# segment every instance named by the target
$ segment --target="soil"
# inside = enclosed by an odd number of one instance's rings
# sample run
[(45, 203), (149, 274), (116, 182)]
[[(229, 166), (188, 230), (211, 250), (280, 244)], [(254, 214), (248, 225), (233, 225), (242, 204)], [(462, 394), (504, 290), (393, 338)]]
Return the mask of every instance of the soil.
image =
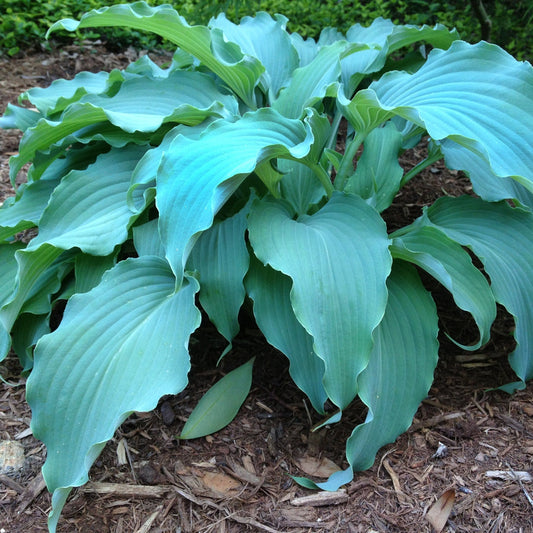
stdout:
[[(246, 319), (232, 351), (217, 368), (216, 363), (225, 343), (207, 322), (197, 331), (191, 344), (192, 368), (189, 387), (180, 395), (163, 398), (155, 412), (135, 414), (122, 425), (90, 471), (91, 483), (73, 492), (64, 509), (58, 532), (140, 533), (261, 531), (295, 533), (321, 531), (345, 533), (397, 532), (432, 532), (429, 519), (446, 500), (454, 506), (442, 532), (533, 533), (533, 504), (529, 472), (533, 453), (533, 385), (511, 396), (492, 388), (514, 380), (506, 356), (513, 350), (512, 319), (502, 311), (493, 328), (493, 341), (474, 354), (461, 351), (442, 334), (440, 358), (433, 387), (419, 409), (411, 429), (380, 451), (372, 468), (359, 474), (332, 502), (295, 484), (289, 475), (304, 475), (317, 459), (327, 468), (331, 461), (345, 468), (344, 443), (353, 426), (364, 419), (365, 411), (358, 403), (346, 412), (342, 423), (313, 434), (309, 429), (319, 418), (310, 412), (303, 395), (290, 380), (286, 358), (270, 347), (252, 322)], [(0, 385), (0, 439), (21, 442), (25, 455), (24, 467), (15, 473), (0, 475), (0, 531), (7, 533), (44, 532), (51, 500), (39, 472), (46, 456), (44, 446), (32, 437), (29, 425), (31, 414), (24, 398), (24, 387), (15, 356), (11, 355), (3, 363), (1, 375), (19, 386)], [(19, 93), (35, 85), (46, 86), (57, 77), (71, 77), (80, 69), (96, 71), (124, 66), (138, 55), (133, 49), (115, 55), (98, 46), (88, 45), (10, 59), (0, 57), (0, 109), (15, 101)], [(256, 355), (253, 390), (233, 423), (208, 438), (179, 442), (175, 437), (200, 397), (221, 375)], [(420, 214), (422, 207), (443, 194), (456, 195), (471, 192), (467, 178), (436, 164), (405, 187), (385, 216), (391, 228), (402, 226)], [(443, 330), (463, 342), (477, 338), (471, 319), (456, 310), (448, 294), (435, 291)], [(7, 176), (8, 157), (16, 153), (20, 134), (14, 131), (0, 131), (0, 196), (12, 195)], [(411, 151), (400, 162), (409, 169), (422, 155)], [(297, 501), (301, 496), (316, 496), (310, 501)]]

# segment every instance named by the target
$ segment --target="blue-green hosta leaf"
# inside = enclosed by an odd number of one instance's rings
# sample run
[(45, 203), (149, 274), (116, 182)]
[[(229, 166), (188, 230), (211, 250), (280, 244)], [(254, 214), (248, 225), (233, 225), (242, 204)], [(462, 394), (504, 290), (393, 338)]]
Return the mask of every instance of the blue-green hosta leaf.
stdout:
[(165, 252), (159, 233), (157, 218), (138, 226), (132, 227), (134, 246), (139, 256), (151, 255), (165, 258)]
[(49, 116), (63, 110), (70, 104), (78, 100), (83, 96), (90, 93), (97, 94), (104, 93), (113, 83), (121, 83), (124, 79), (124, 75), (117, 70), (110, 72), (101, 72), (97, 73), (85, 72), (80, 72), (72, 80), (60, 79), (53, 81), (50, 86), (45, 88), (37, 87), (31, 89), (25, 92), (20, 96), (20, 100), (27, 100), (33, 104), (42, 114)]
[(334, 472), (326, 482), (316, 483), (306, 478), (294, 478), (297, 482), (305, 487), (333, 491), (352, 480), (354, 470), (365, 470), (373, 464), (377, 451), (383, 446), (391, 442), (408, 429), (421, 402), (426, 397), (433, 380), (433, 375), (438, 359), (438, 318), (435, 305), (431, 296), (424, 288), (414, 268), (396, 259), (387, 283), (388, 299), (385, 315), (374, 333), (375, 342), (368, 365), (358, 379), (360, 399), (369, 407), (365, 422), (355, 427), (346, 444), (346, 456), (350, 465), (345, 471)]
[(504, 306), (514, 317), (516, 328), (514, 333), (516, 348), (509, 358), (510, 364), (521, 381), (501, 388), (508, 391), (525, 386), (523, 382), (533, 377), (533, 296), (533, 214), (522, 209), (512, 208), (505, 202), (489, 203), (475, 197), (441, 198), (424, 213), (421, 223), (435, 226), (452, 239), (472, 249), (482, 262), (491, 281), (491, 285), (496, 301)]
[(292, 278), (291, 302), (297, 319), (313, 337), (315, 353), (325, 362), (324, 386), (329, 398), (342, 409), (350, 403), (357, 393), (357, 377), (366, 366), (372, 349), (372, 333), (383, 317), (387, 296), (386, 279), (390, 271), (391, 262), (385, 225), (379, 215), (359, 197), (335, 192), (327, 204), (312, 216), (304, 215), (295, 220), (288, 203), (268, 198), (255, 203), (249, 218), (249, 237), (256, 256), (264, 263)]
[[(69, 171), (85, 169), (90, 164), (96, 160), (97, 156), (108, 151), (115, 144), (106, 137), (104, 131), (104, 135), (97, 134), (91, 140), (87, 140), (88, 145), (78, 144), (78, 140), (74, 135), (61, 147), (56, 150), (55, 147), (48, 153), (44, 153), (38, 152), (35, 156), (32, 164), (29, 169), (27, 176), (27, 182), (42, 180), (56, 180), (66, 175)], [(124, 146), (127, 142), (120, 144), (120, 147)], [(106, 129), (106, 126), (102, 125), (102, 130)], [(72, 146), (69, 145), (73, 142), (77, 143)], [(100, 136), (104, 138), (105, 142), (100, 139)], [(135, 137), (130, 141), (135, 142)]]
[(365, 470), (373, 464), (377, 451), (384, 445), (395, 440), (399, 435), (407, 430), (422, 400), (426, 397), (433, 380), (433, 375), (438, 359), (438, 319), (435, 305), (431, 296), (424, 288), (414, 268), (395, 261), (391, 275), (387, 282), (389, 296), (384, 318), (376, 330), (375, 341), (369, 364), (359, 378), (359, 396), (369, 409), (366, 421), (356, 428), (347, 442), (346, 453), (349, 463), (354, 470)]
[(365, 27), (357, 23), (347, 31), (346, 39), (351, 42), (365, 44), (369, 45), (369, 49), (360, 51), (345, 58), (341, 61), (342, 69), (342, 81), (346, 92), (346, 96), (351, 96), (362, 78), (366, 74), (378, 71), (382, 68), (385, 63), (388, 53), (388, 48), (387, 41), (396, 26), (390, 21), (379, 17), (373, 21), (369, 27)]
[(200, 232), (210, 227), (217, 212), (259, 162), (278, 157), (306, 158), (315, 140), (311, 129), (298, 120), (287, 119), (269, 107), (245, 114), (239, 121), (232, 123), (222, 120), (214, 122), (200, 138), (190, 138), (180, 135), (173, 141), (163, 159), (157, 175), (157, 193), (156, 202), (160, 214), (159, 229), (169, 262), (179, 280), (189, 254)]
[(91, 11), (82, 16), (80, 20), (64, 19), (51, 26), (49, 33), (62, 28), (68, 31), (89, 27), (118, 26), (128, 27), (153, 32), (163, 37), (199, 59), (201, 63), (217, 75), (250, 107), (255, 107), (254, 89), (264, 69), (259, 60), (243, 54), (238, 45), (225, 41), (223, 34), (219, 29), (210, 30), (203, 26), (190, 26), (169, 4), (152, 8), (145, 2), (136, 2), (129, 5), (116, 5)]
[(234, 419), (249, 393), (250, 392), (254, 358), (227, 374), (211, 387), (200, 400), (190, 415), (179, 436), (180, 439), (190, 439), (202, 437), (216, 432), (228, 425)]
[(432, 227), (420, 227), (415, 224), (397, 232), (398, 236), (392, 235), (393, 239), (391, 248), (391, 252), (394, 258), (398, 258), (411, 262), (424, 269), (450, 291), (454, 298), (456, 304), (462, 309), (470, 313), (474, 318), (480, 332), (479, 341), (473, 345), (467, 346), (456, 343), (464, 349), (474, 350), (485, 344), (490, 339), (490, 328), (496, 316), (496, 305), (492, 291), (485, 277), (472, 263), (470, 256), (458, 243), (449, 238), (441, 231)]
[(520, 63), (500, 48), (483, 42), (473, 45), (456, 40), (447, 51), (435, 49), (431, 52), (426, 63), (415, 73), (391, 72), (371, 84), (369, 88), (358, 92), (349, 104), (339, 95), (339, 102), (351, 124), (359, 131), (368, 131), (391, 116), (397, 114), (425, 128), (434, 140), (450, 139), (466, 150), (474, 152), (487, 162), (495, 175), (514, 178), (527, 188), (533, 191), (533, 179), (531, 173), (533, 166), (533, 144), (531, 140), (531, 125), (533, 121), (533, 68), (528, 62)]
[(304, 39), (297, 33), (291, 33), (290, 36), (292, 44), (297, 51), (299, 58), (299, 67), (304, 67), (310, 63), (316, 56), (320, 48), (320, 47), (314, 39), (310, 38)]
[(88, 470), (116, 429), (133, 411), (148, 411), (154, 408), (162, 395), (179, 393), (186, 385), (190, 365), (187, 347), (190, 335), (200, 324), (200, 314), (193, 303), (199, 284), (190, 278), (175, 292), (176, 279), (165, 261), (155, 256), (124, 260), (105, 274), (101, 283), (90, 292), (73, 296), (67, 305), (62, 323), (56, 331), (41, 338), (36, 347), (34, 368), (27, 382), (27, 398), (33, 412), (32, 427), (34, 435), (45, 443), (48, 453), (43, 473), (47, 486), (53, 493), (53, 509), (48, 526), (53, 532), (65, 500), (72, 487), (79, 486), (88, 480)]
[(4, 243), (0, 244), (0, 263), (2, 267), (0, 270), (0, 306), (4, 305), (9, 299), (15, 288), (14, 280), (16, 276), (18, 265), (16, 259), (15, 252), (24, 248), (25, 244), (18, 242), (11, 243)]
[(40, 180), (29, 184), (24, 188), (22, 196), (14, 203), (10, 205), (4, 205), (0, 210), (0, 240), (4, 240), (17, 234), (19, 232), (37, 226), (43, 212), (47, 205), (53, 191), (59, 182), (59, 178), (55, 180)]
[(290, 278), (267, 266), (263, 266), (257, 259), (252, 259), (249, 271), (245, 279), (246, 292), (253, 301), (253, 312), (258, 325), (268, 342), (287, 356), (290, 362), (290, 374), (295, 383), (308, 397), (316, 411), (323, 414), (327, 394), (322, 383), (322, 379), (325, 369), (324, 363), (313, 351), (313, 339), (295, 317), (290, 300), (290, 293), (292, 285)]
[(50, 311), (46, 314), (40, 315), (36, 315), (28, 313), (21, 314), (17, 319), (11, 330), (12, 344), (12, 349), (17, 355), (22, 368), (23, 374), (31, 370), (33, 363), (33, 349), (38, 340), (44, 335), (50, 333)]
[[(163, 123), (176, 122), (194, 126), (212, 115), (230, 117), (238, 112), (236, 100), (231, 96), (222, 94), (218, 89), (214, 80), (207, 75), (199, 72), (175, 71), (166, 78), (132, 78), (125, 81), (116, 94), (111, 97), (92, 94), (87, 94), (67, 108), (58, 120), (41, 119), (36, 126), (27, 130), (21, 142), (19, 155), (12, 158), (11, 177), (15, 177), (22, 165), (34, 157), (36, 152), (46, 150), (55, 143), (76, 132), (78, 137), (83, 135), (82, 128), (109, 121), (113, 125), (128, 133), (141, 132), (155, 132)], [(101, 134), (100, 125), (95, 133)], [(89, 135), (90, 139), (94, 139), (94, 135)], [(153, 101), (156, 93), (158, 98)], [(146, 105), (149, 100), (152, 104)], [(127, 135), (121, 134), (127, 139)]]
[[(212, 77), (196, 71), (174, 71), (165, 78), (148, 79), (143, 77), (128, 79), (121, 86), (117, 94), (112, 97), (100, 95), (88, 95), (82, 98), (80, 103), (89, 103), (103, 110), (108, 120), (113, 124), (128, 132), (141, 131), (155, 131), (165, 122), (179, 122), (189, 125), (194, 125), (203, 121), (207, 116), (214, 115), (230, 118), (239, 113), (236, 99), (229, 95), (221, 93)], [(145, 105), (151, 96), (158, 95), (151, 105)]]
[(74, 262), (75, 278), (74, 289), (74, 293), (82, 293), (87, 292), (99, 284), (104, 273), (114, 267), (117, 261), (117, 251), (107, 256), (97, 256), (81, 253), (76, 256)]
[(398, 156), (403, 139), (402, 135), (393, 124), (389, 123), (383, 128), (378, 128), (369, 133), (365, 141), (363, 152), (358, 162), (354, 175), (349, 178), (345, 188), (346, 192), (351, 192), (362, 197), (379, 212), (390, 206), (400, 187), (403, 171), (398, 161)]
[(40, 220), (38, 236), (33, 239), (29, 245), (28, 250), (37, 250), (44, 242), (66, 250), (76, 247), (87, 253), (106, 256), (113, 252), (114, 247), (127, 239), (129, 226), (138, 213), (132, 212), (127, 204), (127, 195), (133, 170), (147, 149), (133, 145), (123, 149), (113, 149), (109, 152), (98, 157), (95, 163), (84, 170), (70, 172), (54, 190), (49, 203)]
[(491, 168), (489, 162), (478, 154), (465, 150), (458, 144), (446, 138), (440, 145), (443, 154), (448, 168), (457, 169), (468, 169), (467, 173), (471, 181), (474, 192), (486, 201), (494, 202), (502, 200), (513, 199), (520, 201), (523, 205), (533, 209), (533, 193), (516, 181), (508, 177), (497, 176)]
[(47, 268), (41, 274), (32, 285), (25, 297), (24, 302), (20, 309), (19, 313), (30, 313), (37, 315), (48, 313), (51, 311), (51, 307), (52, 295), (57, 293), (61, 287), (62, 281), (73, 268), (73, 258), (75, 253), (67, 253), (57, 259)]
[(249, 254), (245, 237), (247, 226), (247, 216), (251, 208), (249, 203), (235, 215), (215, 223), (207, 230), (202, 233), (191, 252), (186, 270), (197, 271), (199, 275), (200, 289), (199, 298), (202, 306), (217, 329), (230, 343), (239, 331), (238, 315), (245, 298), (245, 292), (243, 281), (249, 266)]
[(283, 198), (290, 202), (295, 210), (299, 214), (306, 214), (310, 206), (319, 203), (325, 196), (325, 191), (313, 171), (298, 161), (283, 160), (279, 160), (277, 164), (278, 169), (284, 174), (283, 178), (280, 183)]
[(382, 69), (388, 56), (400, 48), (422, 40), (438, 48), (448, 48), (453, 41), (460, 38), (456, 30), (450, 30), (439, 24), (434, 27), (407, 25), (396, 25), (391, 22), (380, 17), (373, 21), (371, 25), (366, 27), (356, 24), (347, 31), (346, 38), (349, 42), (370, 45), (370, 49), (361, 51), (346, 58), (341, 62), (342, 68), (342, 81), (347, 90), (347, 96), (352, 94), (363, 75), (376, 72)]
[(167, 68), (162, 68), (150, 58), (148, 54), (144, 55), (134, 62), (129, 64), (126, 68), (124, 72), (128, 74), (134, 74), (156, 78), (159, 77), (168, 77), (169, 74), (175, 70), (186, 69), (192, 66), (194, 62), (194, 58), (189, 54), (183, 50), (177, 49), (174, 54), (170, 66)]
[(4, 239), (13, 235), (22, 230), (37, 226), (55, 188), (63, 177), (71, 171), (76, 169), (81, 170), (91, 164), (102, 151), (107, 151), (108, 147), (104, 150), (102, 144), (96, 144), (81, 150), (73, 148), (67, 152), (65, 157), (52, 161), (37, 181), (31, 181), (31, 171), (28, 175), (29, 183), (21, 185), (17, 190), (16, 201), (8, 205), (6, 203), (0, 210), (0, 239)]
[[(272, 107), (288, 118), (300, 118), (304, 113), (306, 107), (312, 106), (318, 101), (324, 98), (335, 85), (339, 79), (341, 71), (340, 62), (341, 55), (349, 45), (344, 41), (340, 41), (331, 45), (322, 47), (316, 57), (306, 66), (296, 69), (289, 83), (280, 93), (278, 98), (272, 102)], [(335, 96), (336, 88), (330, 96)]]
[(42, 116), (42, 114), (33, 110), (16, 106), (8, 102), (4, 115), (0, 119), (0, 129), (18, 129), (22, 131), (34, 126)]
[[(136, 167), (132, 176), (130, 188), (128, 192), (128, 204), (132, 210), (137, 210), (145, 205), (147, 195), (149, 195), (151, 190), (155, 191), (157, 173), (161, 164), (163, 155), (167, 152), (171, 144), (178, 135), (185, 133), (189, 136), (196, 130), (193, 128), (186, 128), (182, 125), (178, 125), (170, 130), (164, 137), (158, 146), (147, 151), (141, 159)], [(203, 132), (204, 126), (201, 127)]]
[(269, 94), (269, 101), (275, 99), (281, 88), (285, 86), (292, 75), (293, 71), (299, 66), (299, 57), (285, 28), (287, 19), (281, 15), (271, 16), (264, 12), (259, 12), (253, 17), (244, 17), (238, 25), (229, 21), (223, 13), (209, 23), (209, 28), (220, 28), (228, 40), (239, 45), (244, 53), (257, 58), (265, 68), (265, 72), (261, 75), (261, 83), (264, 92)]
[[(0, 361), (8, 354), (10, 344), (9, 337), (6, 333), (10, 331), (24, 304), (34, 293), (34, 289), (39, 286), (42, 279), (47, 279), (47, 270), (54, 268), (54, 261), (62, 262), (65, 258), (61, 258), (63, 251), (45, 243), (37, 252), (27, 250), (19, 245), (15, 245), (14, 257), (17, 263), (17, 269), (13, 266), (12, 259), (9, 260), (10, 267), (6, 271), (9, 275), (10, 281), (6, 283), (6, 291), (3, 295), (4, 299), (0, 311)], [(14, 245), (2, 244), (0, 248), (6, 255), (13, 254), (13, 249), (5, 248)]]

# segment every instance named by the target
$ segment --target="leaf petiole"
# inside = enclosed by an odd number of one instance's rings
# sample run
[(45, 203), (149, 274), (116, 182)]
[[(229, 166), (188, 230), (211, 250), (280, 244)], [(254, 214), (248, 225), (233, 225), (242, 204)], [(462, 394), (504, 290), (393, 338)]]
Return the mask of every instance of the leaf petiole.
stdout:
[(335, 180), (335, 189), (339, 190), (343, 190), (346, 184), (348, 178), (354, 171), (353, 162), (359, 148), (364, 141), (368, 132), (357, 132), (354, 137), (349, 143), (346, 148), (345, 153)]
[(429, 153), (427, 158), (421, 161), (417, 164), (409, 171), (402, 178), (400, 186), (402, 187), (414, 177), (422, 171), (429, 166), (442, 159), (443, 155), (438, 146), (435, 146)]

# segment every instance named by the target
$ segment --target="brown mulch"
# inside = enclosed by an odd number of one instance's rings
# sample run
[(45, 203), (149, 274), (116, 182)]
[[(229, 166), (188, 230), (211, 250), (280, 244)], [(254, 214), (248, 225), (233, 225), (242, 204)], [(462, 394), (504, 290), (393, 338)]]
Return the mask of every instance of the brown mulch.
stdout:
[[(207, 322), (195, 335), (191, 347), (193, 365), (189, 387), (179, 396), (164, 398), (154, 413), (132, 415), (121, 427), (90, 471), (91, 483), (73, 492), (65, 508), (57, 531), (113, 533), (226, 532), (262, 531), (299, 533), (318, 531), (356, 533), (433, 531), (425, 515), (443, 493), (454, 499), (452, 512), (443, 532), (533, 533), (533, 484), (517, 477), (529, 473), (533, 450), (533, 386), (512, 396), (491, 389), (514, 379), (505, 356), (513, 349), (512, 320), (502, 311), (493, 329), (493, 341), (474, 354), (462, 352), (442, 334), (441, 357), (433, 387), (417, 413), (413, 426), (395, 442), (381, 450), (372, 469), (361, 473), (327, 506), (318, 494), (298, 487), (289, 475), (303, 475), (300, 466), (311, 457), (326, 458), (344, 467), (344, 442), (354, 425), (364, 420), (365, 412), (358, 403), (346, 412), (342, 423), (312, 434), (309, 427), (319, 421), (289, 377), (287, 359), (267, 345), (253, 323), (246, 319), (232, 351), (217, 368), (215, 363), (225, 344)], [(0, 384), (0, 440), (15, 440), (24, 446), (25, 462), (22, 471), (0, 475), (0, 530), (6, 533), (45, 532), (50, 500), (39, 475), (46, 449), (29, 432), (30, 411), (24, 400), (24, 386), (12, 387)], [(111, 54), (101, 47), (87, 46), (11, 59), (0, 58), (0, 111), (22, 91), (36, 85), (45, 86), (58, 77), (70, 77), (80, 70), (106, 70), (123, 67), (137, 55), (132, 49), (122, 54)], [(254, 387), (234, 423), (208, 438), (180, 442), (175, 438), (198, 399), (223, 374), (255, 355)], [(423, 206), (443, 194), (457, 195), (470, 191), (467, 179), (436, 164), (404, 189), (386, 215), (391, 228), (402, 225), (419, 215)], [(475, 340), (477, 334), (469, 317), (457, 311), (447, 293), (436, 292), (443, 330), (465, 342)], [(18, 132), (0, 131), (0, 198), (11, 194), (7, 176), (7, 161), (17, 150)], [(22, 383), (14, 355), (9, 357), (1, 366), (2, 376), (10, 381)], [(409, 167), (420, 153), (406, 153), (401, 163)], [(315, 500), (299, 502), (296, 497), (315, 495)]]

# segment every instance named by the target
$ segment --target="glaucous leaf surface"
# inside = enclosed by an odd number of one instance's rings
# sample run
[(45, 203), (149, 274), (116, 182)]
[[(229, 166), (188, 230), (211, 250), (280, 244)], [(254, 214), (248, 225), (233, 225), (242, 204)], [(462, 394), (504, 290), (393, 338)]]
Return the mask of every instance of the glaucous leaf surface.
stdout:
[(372, 345), (373, 331), (382, 319), (387, 299), (386, 279), (390, 271), (391, 259), (385, 225), (377, 213), (358, 196), (335, 192), (328, 203), (312, 216), (304, 215), (295, 219), (289, 204), (268, 197), (253, 204), (249, 222), (249, 236), (255, 254), (262, 262), (290, 277), (293, 283), (290, 297), (296, 318), (313, 338), (315, 352), (325, 363), (323, 382), (329, 398), (342, 409), (352, 401), (357, 393), (357, 378), (368, 362)]
[(105, 274), (100, 284), (88, 293), (74, 295), (67, 305), (63, 320), (57, 330), (41, 338), (36, 348), (34, 368), (27, 383), (27, 398), (32, 410), (32, 428), (34, 435), (46, 444), (49, 454), (42, 471), (48, 487), (54, 494), (54, 508), (50, 520), (54, 525), (65, 499), (72, 488), (87, 482), (88, 470), (118, 426), (132, 411), (148, 411), (154, 408), (162, 395), (179, 393), (186, 385), (190, 364), (187, 348), (190, 334), (200, 325), (200, 314), (193, 302), (199, 285), (192, 277), (182, 284), (179, 292), (175, 290), (175, 277), (165, 261), (155, 256), (124, 260)]
[(530, 281), (533, 277), (533, 213), (519, 208), (511, 208), (506, 202), (488, 203), (479, 199), (464, 196), (459, 198), (442, 198), (425, 211), (420, 224), (435, 226), (453, 240), (471, 249), (482, 262), (491, 282), (492, 291), (497, 302), (502, 304), (514, 317), (516, 347), (509, 360), (520, 381), (501, 388), (510, 392), (517, 388), (525, 388), (524, 382), (533, 377), (533, 330), (530, 326), (533, 322), (533, 286)]

